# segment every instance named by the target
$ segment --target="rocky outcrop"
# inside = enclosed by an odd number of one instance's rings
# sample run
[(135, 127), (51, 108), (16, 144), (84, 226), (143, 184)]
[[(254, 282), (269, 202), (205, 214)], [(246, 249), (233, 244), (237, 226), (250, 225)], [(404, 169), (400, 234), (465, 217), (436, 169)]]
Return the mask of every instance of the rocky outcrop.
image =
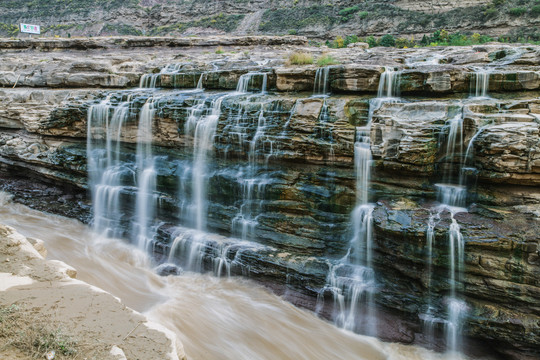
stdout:
[(240, 36), (190, 37), (127, 37), (126, 36), (118, 37), (76, 38), (34, 39), (0, 39), (0, 49), (7, 50), (20, 50), (31, 49), (45, 51), (72, 50), (111, 49), (126, 48), (151, 48), (158, 47), (181, 48), (198, 46), (203, 47), (232, 46), (281, 46), (285, 45), (298, 46), (302, 46), (307, 44), (307, 38), (300, 36), (292, 36)]
[[(540, 315), (534, 303), (538, 293), (538, 239), (536, 234), (540, 225), (538, 217), (531, 213), (525, 213), (518, 207), (506, 208), (494, 207), (488, 208), (480, 205), (470, 208), (468, 212), (460, 212), (455, 215), (465, 239), (465, 273), (462, 282), (457, 285), (466, 298), (468, 313), (464, 332), (490, 340), (501, 340), (527, 348), (533, 355), (538, 353), (537, 335), (540, 330), (537, 319)], [(379, 201), (374, 211), (374, 228), (378, 266), (382, 275), (381, 279), (385, 284), (380, 301), (416, 315), (425, 312), (427, 299), (431, 299), (448, 296), (450, 284), (448, 280), (448, 253), (449, 243), (448, 234), (451, 221), (450, 211), (443, 210), (435, 225), (431, 271), (427, 270), (427, 226), (429, 217), (441, 210), (435, 207), (439, 204), (417, 202), (410, 198), (403, 198)], [(393, 302), (394, 293), (407, 293), (407, 309)], [(511, 354), (513, 349), (493, 343), (501, 352)], [(406, 277), (407, 281), (394, 282), (395, 276)], [(428, 288), (428, 276), (432, 276)]]
[[(181, 344), (174, 333), (149, 322), (144, 316), (128, 308), (112, 295), (102, 290), (75, 279), (77, 274), (76, 270), (60, 261), (45, 260), (43, 255), (46, 251), (41, 240), (26, 238), (8, 226), (0, 225), (0, 275), (2, 279), (0, 305), (5, 315), (18, 311), (25, 313), (26, 321), (18, 322), (17, 331), (24, 334), (27, 328), (53, 331), (53, 335), (41, 334), (48, 337), (48, 350), (80, 352), (86, 356), (94, 356), (103, 359), (118, 359), (118, 353), (125, 358), (153, 359), (157, 356), (164, 359), (185, 359), (185, 355)], [(1, 348), (0, 354), (8, 357), (17, 348), (8, 345)], [(18, 343), (9, 336), (17, 336), (4, 329), (3, 336), (7, 343)], [(71, 348), (68, 340), (84, 344), (84, 349)], [(24, 348), (20, 350), (33, 351), (33, 349)], [(35, 350), (46, 352), (41, 348)], [(63, 336), (58, 329), (62, 329)]]

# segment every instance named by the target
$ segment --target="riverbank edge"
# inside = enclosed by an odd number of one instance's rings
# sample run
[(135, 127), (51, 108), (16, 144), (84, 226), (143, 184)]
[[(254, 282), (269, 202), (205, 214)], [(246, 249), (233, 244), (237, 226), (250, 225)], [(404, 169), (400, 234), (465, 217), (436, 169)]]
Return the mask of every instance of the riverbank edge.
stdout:
[[(23, 236), (10, 226), (0, 224), (0, 275), (2, 279), (0, 289), (0, 308), (7, 311), (24, 311), (24, 324), (20, 324), (22, 330), (27, 323), (34, 324), (47, 323), (48, 327), (56, 329), (75, 342), (74, 349), (86, 358), (112, 359), (116, 360), (137, 358), (141, 360), (158, 358), (176, 360), (185, 360), (186, 356), (181, 343), (172, 332), (157, 324), (149, 322), (145, 316), (125, 306), (120, 299), (105, 291), (76, 279), (76, 270), (63, 262), (54, 260), (45, 260), (46, 251), (43, 241)], [(6, 341), (4, 346), (0, 347), (0, 357), (10, 359), (20, 358), (26, 351), (17, 348)], [(27, 353), (27, 359), (32, 357)], [(81, 346), (79, 351), (77, 344)]]

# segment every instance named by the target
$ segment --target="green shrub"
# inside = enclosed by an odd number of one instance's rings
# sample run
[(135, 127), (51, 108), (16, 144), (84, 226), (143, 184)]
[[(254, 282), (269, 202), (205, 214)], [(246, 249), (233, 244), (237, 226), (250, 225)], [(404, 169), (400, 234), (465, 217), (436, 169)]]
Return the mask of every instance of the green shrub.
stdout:
[(483, 14), (485, 19), (489, 19), (494, 17), (500, 12), (495, 7), (489, 6), (491, 7), (487, 7)]
[(531, 8), (530, 13), (535, 16), (539, 16), (540, 14), (540, 5), (536, 5)]
[(313, 57), (311, 54), (307, 53), (296, 52), (289, 55), (289, 59), (288, 60), (289, 64), (296, 65), (300, 65), (313, 64)]
[(396, 42), (394, 38), (391, 34), (385, 34), (379, 41), (379, 45), (381, 46), (388, 47), (392, 47), (396, 45)]
[(341, 48), (345, 47), (345, 42), (344, 40), (341, 36), (337, 35), (333, 42), (333, 47), (337, 48)]
[(416, 46), (414, 40), (410, 40), (406, 38), (397, 38), (395, 41), (395, 46), (398, 48), (408, 48)]
[(369, 14), (368, 11), (361, 11), (363, 12), (359, 12), (358, 15), (360, 19), (364, 19), (368, 17)]
[(508, 13), (513, 16), (520, 16), (526, 13), (528, 9), (520, 7), (515, 7), (517, 8), (513, 8), (509, 9)]
[(373, 36), (369, 36), (366, 41), (368, 44), (370, 48), (378, 46), (377, 41)]
[(297, 35), (298, 33), (298, 31), (294, 29), (292, 29), (288, 31), (288, 34), (291, 35)]
[(354, 13), (358, 12), (360, 7), (357, 5), (351, 7), (345, 8), (339, 11), (338, 14), (343, 17), (354, 14)]
[(359, 42), (359, 39), (357, 35), (349, 35), (345, 37), (344, 45), (347, 46), (349, 44), (355, 43)]
[(322, 56), (318, 58), (317, 63), (318, 66), (322, 67), (330, 65), (336, 65), (340, 63), (330, 55), (322, 55)]

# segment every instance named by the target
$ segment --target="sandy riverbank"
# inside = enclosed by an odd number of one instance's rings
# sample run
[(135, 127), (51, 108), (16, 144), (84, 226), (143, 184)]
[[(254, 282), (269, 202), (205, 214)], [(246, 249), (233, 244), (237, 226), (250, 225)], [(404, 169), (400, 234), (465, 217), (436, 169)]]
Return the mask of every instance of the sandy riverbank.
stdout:
[(0, 224), (0, 336), (4, 345), (0, 346), (0, 358), (7, 359), (44, 358), (48, 351), (55, 350), (55, 359), (73, 358), (80, 359), (168, 359), (175, 360), (185, 358), (183, 347), (174, 334), (158, 325), (147, 321), (144, 316), (125, 306), (119, 299), (100, 289), (76, 279), (76, 270), (62, 262), (43, 259), (46, 252), (41, 241), (24, 237), (11, 227)]

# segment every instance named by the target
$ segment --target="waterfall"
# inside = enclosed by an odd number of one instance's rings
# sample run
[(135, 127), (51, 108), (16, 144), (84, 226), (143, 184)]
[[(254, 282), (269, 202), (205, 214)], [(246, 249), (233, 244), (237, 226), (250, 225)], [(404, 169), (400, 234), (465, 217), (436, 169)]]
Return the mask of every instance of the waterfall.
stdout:
[(200, 76), (196, 86), (196, 89), (203, 89), (203, 80), (206, 78), (207, 74), (206, 72), (202, 72)]
[(169, 254), (168, 261), (172, 263), (176, 257), (180, 259), (184, 269), (203, 273), (209, 271), (216, 276), (220, 277), (223, 276), (230, 277), (233, 273), (240, 273), (247, 276), (249, 272), (249, 267), (244, 264), (241, 258), (243, 253), (247, 251), (256, 251), (266, 248), (254, 242), (241, 241), (201, 231), (191, 229), (179, 228), (172, 236), (173, 240)]
[(209, 108), (205, 108), (206, 99), (202, 99), (192, 108), (185, 126), (186, 126), (185, 133), (193, 136), (193, 156), (192, 179), (193, 192), (191, 207), (192, 223), (196, 230), (206, 230), (207, 206), (207, 190), (208, 174), (207, 170), (208, 154), (212, 149), (214, 137), (217, 125), (221, 112), (221, 106), (223, 99), (228, 95), (221, 95), (211, 100)]
[(238, 81), (237, 85), (236, 92), (241, 93), (245, 93), (249, 92), (250, 88), (256, 87), (256, 78), (262, 78), (261, 83), (261, 87), (260, 93), (266, 93), (267, 83), (267, 73), (261, 72), (249, 72), (249, 73), (241, 75)]
[(440, 219), (440, 212), (433, 212), (429, 218), (426, 232), (427, 244), (427, 279), (426, 284), (428, 291), (428, 300), (425, 313), (420, 315), (420, 319), (423, 321), (424, 330), (429, 342), (434, 341), (434, 335), (435, 325), (442, 321), (435, 316), (436, 310), (433, 305), (432, 300), (432, 276), (433, 246), (435, 238), (435, 228)]
[(330, 66), (325, 66), (327, 67), (318, 68), (316, 71), (314, 83), (313, 95), (328, 95), (329, 91), (329, 76)]
[(476, 69), (471, 78), (471, 86), (470, 84), (471, 92), (472, 96), (472, 89), (474, 89), (474, 97), (481, 99), (489, 99), (488, 93), (489, 89), (489, 79), (491, 71), (490, 69), (482, 69), (478, 68), (480, 69)]
[(153, 129), (152, 125), (155, 113), (154, 98), (149, 98), (142, 108), (140, 114), (137, 135), (136, 167), (137, 171), (137, 185), (135, 221), (133, 225), (133, 234), (138, 247), (146, 250), (148, 246), (154, 237), (155, 232), (152, 227), (152, 223), (154, 218), (157, 204), (157, 198), (155, 194), (156, 188), (156, 170), (154, 165), (155, 161), (152, 152)]
[(366, 126), (356, 128), (354, 149), (356, 176), (356, 205), (351, 215), (353, 227), (352, 235), (346, 255), (334, 264), (330, 263), (325, 287), (319, 293), (317, 309), (321, 310), (323, 306), (324, 294), (330, 292), (334, 300), (334, 321), (336, 325), (349, 330), (355, 330), (375, 337), (377, 333), (377, 318), (374, 297), (376, 289), (376, 281), (372, 258), (373, 258), (372, 215), (375, 206), (369, 203), (369, 188), (372, 157), (370, 143), (370, 132), (373, 113), (385, 103), (401, 101), (399, 97), (400, 72), (388, 68), (380, 77), (378, 97), (370, 101), (369, 118)]
[(140, 79), (139, 86), (141, 88), (157, 88), (158, 86), (158, 81), (160, 80), (161, 74), (162, 73), (157, 73), (159, 74), (146, 74), (142, 75)]
[(385, 67), (385, 71), (382, 73), (379, 81), (377, 98), (399, 98), (400, 94), (401, 76), (401, 71), (399, 70), (397, 71), (389, 67)]
[(447, 349), (451, 352), (458, 352), (461, 348), (460, 343), (462, 323), (467, 307), (464, 301), (459, 299), (456, 293), (457, 281), (463, 283), (464, 259), (464, 240), (457, 222), (454, 216), (459, 210), (454, 210), (450, 212), (452, 222), (450, 226), (448, 235), (449, 239), (450, 259), (450, 273), (449, 275), (451, 288), (450, 297), (447, 299), (448, 317), (445, 327), (445, 331), (447, 339)]
[(264, 151), (264, 138), (267, 125), (264, 113), (263, 105), (261, 105), (257, 122), (257, 127), (254, 135), (249, 144), (248, 161), (248, 166), (240, 170), (236, 177), (242, 189), (242, 203), (237, 214), (232, 221), (232, 233), (240, 235), (242, 240), (246, 240), (254, 236), (257, 223), (257, 217), (261, 210), (261, 206), (262, 200), (256, 201), (257, 195), (264, 193), (265, 187), (270, 183), (267, 174), (259, 175), (257, 173), (258, 167), (257, 163), (258, 157), (258, 153), (260, 150)]
[[(455, 215), (461, 212), (466, 212), (467, 189), (463, 173), (467, 157), (464, 153), (464, 147), (465, 139), (463, 125), (463, 116), (461, 112), (448, 120), (444, 128), (447, 133), (445, 141), (443, 161), (445, 166), (442, 175), (443, 183), (434, 184), (437, 190), (437, 198), (440, 204), (432, 209), (432, 213), (428, 221), (426, 233), (426, 239), (428, 250), (426, 261), (428, 274), (428, 280), (427, 285), (429, 289), (426, 313), (419, 315), (424, 323), (424, 329), (429, 339), (433, 337), (433, 328), (436, 323), (443, 323), (446, 340), (447, 352), (456, 353), (461, 350), (460, 342), (462, 325), (466, 314), (467, 306), (457, 293), (458, 284), (463, 284), (464, 262), (464, 249), (465, 241)], [(437, 318), (434, 313), (437, 304), (433, 304), (432, 279), (433, 269), (432, 265), (433, 255), (432, 251), (435, 240), (435, 226), (440, 220), (443, 214), (449, 214), (451, 222), (447, 231), (449, 264), (448, 277), (450, 288), (450, 292), (439, 305), (446, 308), (446, 319)]]
[(109, 96), (98, 104), (89, 107), (87, 121), (87, 144), (89, 183), (92, 194), (93, 212), (93, 229), (98, 233), (108, 236), (115, 237), (120, 235), (119, 231), (121, 218), (120, 195), (124, 188), (123, 179), (131, 177), (132, 173), (128, 166), (120, 159), (120, 149), (122, 128), (129, 115), (131, 98), (114, 107)]

